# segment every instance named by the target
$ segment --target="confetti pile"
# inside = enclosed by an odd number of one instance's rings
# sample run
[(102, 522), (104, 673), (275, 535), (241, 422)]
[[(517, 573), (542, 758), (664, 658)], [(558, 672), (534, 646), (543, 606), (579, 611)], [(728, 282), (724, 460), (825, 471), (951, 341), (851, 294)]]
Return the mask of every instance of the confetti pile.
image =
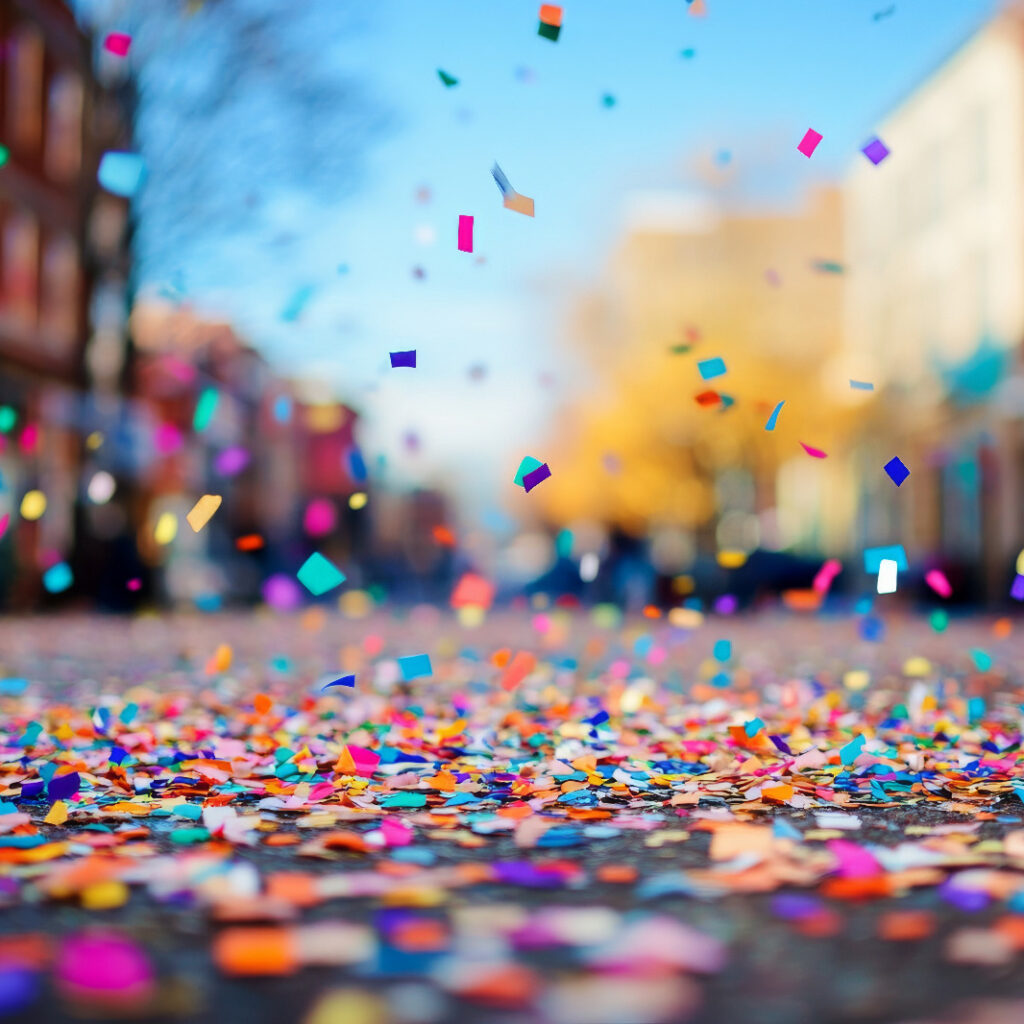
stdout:
[[(726, 617), (623, 621), (607, 606), (590, 615), (558, 609), (497, 615), (473, 630), (424, 606), (406, 614), (347, 621), (317, 608), (300, 615), (42, 623), (0, 624), (0, 904), (0, 1014), (41, 1007), (51, 1015), (194, 1018), (254, 979), (303, 979), (300, 987), (266, 989), (280, 1015), (314, 1022), (520, 1019), (589, 1022), (733, 1019), (796, 996), (800, 959), (854, 937), (887, 948), (924, 939), (935, 986), (954, 985), (960, 967), (1006, 975), (1024, 949), (1024, 784), (1021, 779), (1022, 692), (1008, 623), (951, 625), (929, 632), (920, 622), (890, 620), (883, 641), (864, 641), (852, 620), (743, 620)], [(780, 978), (762, 995), (750, 949), (769, 959), (778, 942)], [(881, 967), (872, 999), (897, 1000), (892, 979)]]

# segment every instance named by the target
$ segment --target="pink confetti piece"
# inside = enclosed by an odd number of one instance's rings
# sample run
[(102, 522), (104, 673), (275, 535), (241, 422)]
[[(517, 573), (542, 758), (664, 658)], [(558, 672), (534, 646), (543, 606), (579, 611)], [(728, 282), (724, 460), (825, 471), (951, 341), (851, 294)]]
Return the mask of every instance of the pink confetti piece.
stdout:
[(5, 513), (0, 519), (0, 539), (6, 534), (10, 521), (10, 513)]
[(834, 579), (842, 571), (842, 565), (837, 559), (828, 559), (815, 576), (813, 583), (813, 589), (820, 594), (827, 594)]
[(126, 586), (129, 591), (137, 591), (141, 589), (141, 579), (137, 578), (132, 578), (127, 581)]
[(828, 458), (827, 453), (819, 449), (810, 446), (800, 441), (801, 446), (810, 457), (814, 458), (821, 459)]
[(103, 44), (104, 49), (118, 57), (123, 57), (127, 55), (132, 41), (131, 35), (113, 32), (107, 35)]
[(818, 145), (822, 140), (823, 136), (819, 133), (812, 129), (808, 129), (798, 146), (798, 151), (807, 157), (810, 158)]
[(930, 588), (942, 597), (947, 598), (952, 595), (952, 588), (946, 576), (940, 570), (934, 569), (926, 573), (925, 577), (925, 581)]
[(464, 252), (473, 253), (473, 237), (474, 217), (467, 215), (460, 215), (458, 229), (458, 250)]

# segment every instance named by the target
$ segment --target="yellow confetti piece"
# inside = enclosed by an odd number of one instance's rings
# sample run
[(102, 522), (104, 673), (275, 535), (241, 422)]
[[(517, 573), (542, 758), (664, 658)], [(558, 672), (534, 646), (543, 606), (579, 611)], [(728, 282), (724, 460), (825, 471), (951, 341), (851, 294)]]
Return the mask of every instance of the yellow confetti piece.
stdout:
[(865, 670), (852, 670), (846, 672), (843, 677), (843, 683), (846, 688), (852, 690), (857, 691), (865, 689), (870, 683), (870, 674)]
[(92, 884), (83, 889), (80, 897), (83, 908), (91, 910), (100, 910), (111, 909), (123, 906), (127, 902), (129, 895), (129, 889), (122, 881), (110, 880)]
[(40, 490), (30, 490), (24, 496), (21, 503), (20, 511), (23, 518), (30, 521), (38, 520), (45, 512), (47, 505), (47, 500), (45, 495)]
[(366, 506), (368, 499), (368, 495), (364, 492), (354, 492), (349, 498), (348, 503), (350, 508), (354, 510), (359, 510)]
[(161, 545), (166, 545), (172, 542), (177, 535), (178, 525), (177, 517), (172, 512), (164, 512), (159, 517), (154, 530), (154, 538), (157, 543)]
[(210, 520), (222, 503), (222, 495), (204, 494), (195, 504), (185, 518), (194, 532), (198, 533)]
[(1016, 571), (1018, 575), (1024, 575), (1024, 550), (1023, 548), (1017, 556), (1016, 565)]
[(724, 568), (729, 569), (738, 568), (744, 565), (747, 559), (747, 553), (739, 550), (722, 550), (718, 552), (717, 559), (719, 565)]
[(65, 802), (58, 800), (51, 807), (44, 820), (45, 824), (55, 825), (59, 826), (65, 823), (69, 816), (68, 808)]
[(86, 441), (86, 446), (91, 450), (96, 450), (101, 447), (105, 439), (103, 434), (98, 431), (94, 431), (87, 436)]
[(929, 675), (932, 670), (931, 664), (926, 658), (919, 656), (915, 656), (906, 660), (903, 667), (903, 673), (908, 676), (917, 677), (923, 677)]
[(703, 623), (704, 617), (702, 613), (694, 609), (686, 608), (672, 608), (668, 615), (668, 619), (671, 625), (682, 628), (697, 628)]

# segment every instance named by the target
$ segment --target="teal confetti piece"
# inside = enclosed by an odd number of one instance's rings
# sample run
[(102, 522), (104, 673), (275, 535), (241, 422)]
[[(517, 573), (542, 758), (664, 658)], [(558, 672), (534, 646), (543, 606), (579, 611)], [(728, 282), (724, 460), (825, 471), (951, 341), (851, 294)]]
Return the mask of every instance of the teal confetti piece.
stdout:
[(785, 403), (784, 399), (778, 403), (771, 414), (765, 426), (766, 431), (771, 432), (775, 429), (779, 415)]
[(214, 388), (206, 388), (200, 395), (195, 408), (193, 420), (193, 427), (196, 432), (203, 432), (208, 428), (215, 414), (219, 400), (219, 392)]
[(542, 461), (526, 455), (522, 460), (515, 476), (514, 483), (518, 486), (525, 487), (523, 480), (526, 475), (543, 465)]
[(909, 566), (906, 554), (902, 545), (890, 545), (864, 549), (864, 564), (865, 572), (872, 574), (878, 574), (883, 559), (896, 560), (898, 572), (909, 572)]
[(432, 665), (428, 654), (420, 654), (397, 658), (403, 680), (408, 682), (415, 679), (432, 675)]
[(319, 596), (340, 585), (346, 580), (346, 576), (332, 563), (318, 552), (314, 552), (304, 563), (296, 574), (299, 581), (315, 596)]
[(703, 380), (708, 380), (713, 379), (723, 375), (727, 372), (725, 361), (720, 357), (715, 357), (708, 359), (699, 361), (697, 366)]
[(43, 575), (43, 586), (50, 593), (59, 593), (68, 589), (73, 584), (73, 574), (66, 562), (60, 562), (48, 569)]
[(861, 735), (856, 737), (840, 749), (840, 758), (843, 765), (848, 766), (853, 764), (861, 752), (865, 742), (864, 736)]
[(141, 156), (135, 153), (110, 151), (104, 154), (100, 162), (97, 175), (99, 184), (109, 192), (124, 198), (132, 198), (137, 192), (145, 179), (146, 171), (145, 164)]

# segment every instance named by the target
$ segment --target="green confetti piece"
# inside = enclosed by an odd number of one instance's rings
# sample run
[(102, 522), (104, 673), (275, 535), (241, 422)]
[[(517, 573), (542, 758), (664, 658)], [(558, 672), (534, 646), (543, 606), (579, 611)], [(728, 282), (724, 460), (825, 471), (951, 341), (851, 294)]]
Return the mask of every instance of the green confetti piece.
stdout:
[(460, 80), (441, 69), (438, 69), (438, 76), (445, 86), (449, 88), (458, 85), (459, 81)]
[(935, 609), (930, 616), (930, 624), (933, 630), (938, 633), (944, 632), (948, 625), (949, 618), (947, 613), (941, 609)]
[(9, 150), (7, 147), (0, 145), (0, 167), (2, 167), (8, 162), (9, 158)]
[(206, 828), (200, 827), (195, 828), (185, 828), (173, 830), (170, 834), (170, 839), (172, 843), (183, 845), (192, 844), (207, 841), (210, 837), (210, 833)]
[(215, 414), (219, 399), (219, 392), (214, 388), (206, 388), (201, 394), (197, 402), (193, 419), (193, 427), (196, 432), (203, 432), (208, 428)]
[(0, 433), (6, 434), (12, 430), (17, 421), (17, 413), (11, 406), (5, 405), (0, 407)]
[(335, 565), (319, 553), (315, 551), (300, 568), (296, 574), (299, 581), (315, 596), (319, 596), (343, 583), (347, 577)]

